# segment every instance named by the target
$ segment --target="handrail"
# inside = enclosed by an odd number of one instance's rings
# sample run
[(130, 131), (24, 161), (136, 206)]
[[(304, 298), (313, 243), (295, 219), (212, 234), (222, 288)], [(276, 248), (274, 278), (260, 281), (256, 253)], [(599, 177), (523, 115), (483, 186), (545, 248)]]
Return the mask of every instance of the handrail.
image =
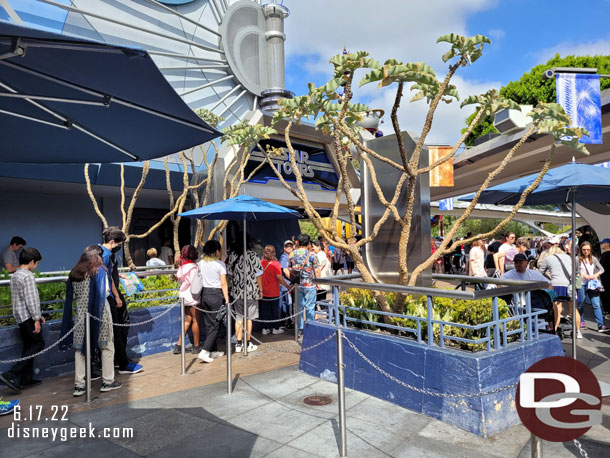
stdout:
[[(162, 275), (175, 274), (177, 270), (173, 269), (162, 269), (149, 270), (145, 271), (135, 271), (136, 276), (143, 278), (150, 276), (158, 275)], [(64, 276), (44, 277), (37, 277), (35, 280), (36, 284), (60, 283), (64, 283), (68, 281), (68, 275)], [(10, 286), (10, 278), (5, 280), (0, 280), (0, 286)]]

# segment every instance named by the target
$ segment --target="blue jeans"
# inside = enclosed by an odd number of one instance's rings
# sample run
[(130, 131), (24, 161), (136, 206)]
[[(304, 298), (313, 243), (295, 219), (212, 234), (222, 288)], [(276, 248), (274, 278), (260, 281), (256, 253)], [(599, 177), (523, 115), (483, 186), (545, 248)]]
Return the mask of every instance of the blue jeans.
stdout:
[(585, 321), (583, 311), (585, 303), (592, 305), (594, 313), (598, 328), (602, 327), (604, 323), (603, 320), (603, 316), (601, 308), (601, 301), (599, 292), (594, 291), (586, 290), (584, 285), (581, 291), (584, 293), (580, 296), (584, 298), (583, 302), (579, 303), (578, 309), (581, 315), (581, 320)]
[(305, 310), (306, 321), (313, 320), (315, 319), (316, 287), (299, 287), (299, 316), (298, 314), (299, 322), (298, 328), (301, 332), (304, 326), (304, 322), (302, 318), (302, 311)]

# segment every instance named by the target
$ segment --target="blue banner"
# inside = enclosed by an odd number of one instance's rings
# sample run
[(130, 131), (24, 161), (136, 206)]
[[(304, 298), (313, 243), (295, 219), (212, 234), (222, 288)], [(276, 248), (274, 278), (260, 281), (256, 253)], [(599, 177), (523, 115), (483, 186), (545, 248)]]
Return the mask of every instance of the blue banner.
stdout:
[(583, 136), (579, 143), (590, 144), (602, 144), (600, 81), (600, 75), (569, 73), (558, 73), (556, 76), (556, 83), (557, 103), (561, 105), (569, 116), (572, 121), (572, 127), (580, 127), (584, 128), (589, 132), (589, 136)]
[(439, 210), (442, 211), (449, 211), (453, 210), (453, 201), (452, 197), (447, 199), (439, 200)]

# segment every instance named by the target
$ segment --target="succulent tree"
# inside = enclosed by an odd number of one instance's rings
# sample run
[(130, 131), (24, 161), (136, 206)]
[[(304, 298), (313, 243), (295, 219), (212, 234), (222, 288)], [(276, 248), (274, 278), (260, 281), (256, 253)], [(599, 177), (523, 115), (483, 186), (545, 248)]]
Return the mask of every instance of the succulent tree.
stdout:
[[(585, 133), (583, 129), (569, 128), (570, 120), (558, 104), (541, 103), (529, 114), (533, 121), (522, 138), (483, 182), (473, 201), (455, 224), (439, 249), (410, 273), (407, 264), (407, 250), (412, 224), (417, 179), (453, 157), (470, 133), (485, 115), (491, 115), (503, 108), (519, 109), (518, 105), (492, 90), (480, 95), (466, 97), (460, 106), (476, 105), (475, 114), (470, 124), (447, 155), (425, 167), (420, 166), (421, 155), (437, 109), (441, 102), (450, 103), (459, 100), (459, 93), (450, 80), (460, 68), (475, 63), (482, 55), (484, 46), (491, 43), (487, 37), (480, 35), (468, 37), (451, 34), (438, 38), (437, 43), (448, 43), (451, 48), (441, 57), (449, 66), (445, 77), (440, 81), (431, 67), (424, 63), (404, 63), (395, 59), (388, 59), (382, 65), (363, 51), (338, 55), (329, 60), (335, 69), (329, 83), (318, 87), (310, 82), (307, 94), (281, 101), (281, 109), (274, 115), (274, 122), (285, 120), (287, 124), (284, 135), (296, 179), (295, 185), (286, 182), (276, 169), (276, 175), (285, 187), (302, 202), (308, 217), (326, 241), (348, 252), (366, 282), (376, 282), (360, 254), (360, 249), (376, 237), (382, 225), (391, 217), (400, 226), (400, 235), (397, 241), (399, 284), (414, 285), (418, 276), (441, 256), (454, 250), (458, 243), (449, 244), (453, 235), (472, 212), (481, 193), (504, 168), (518, 150), (534, 132), (552, 134), (556, 142), (549, 148), (547, 159), (534, 184), (527, 189), (511, 214), (507, 217), (491, 232), (474, 236), (460, 243), (470, 243), (475, 240), (492, 236), (506, 226), (521, 207), (527, 195), (535, 189), (550, 166), (557, 142), (566, 144), (586, 154), (586, 150), (577, 140)], [(326, 228), (319, 213), (309, 202), (290, 137), (291, 127), (304, 119), (315, 120), (316, 127), (332, 136), (338, 165), (338, 186), (332, 211), (330, 229)], [(365, 71), (359, 82), (360, 86), (377, 82), (379, 90), (396, 89), (394, 103), (390, 114), (400, 161), (390, 159), (367, 147), (360, 133), (359, 123), (370, 109), (362, 104), (354, 103), (354, 79), (359, 71)], [(341, 198), (346, 200), (350, 223), (356, 226), (356, 207), (351, 195), (347, 169), (354, 147), (360, 161), (368, 168), (377, 197), (386, 209), (368, 234), (356, 243), (347, 243), (336, 228)], [(425, 121), (413, 151), (407, 151), (401, 135), (398, 114), (406, 85), (415, 93), (410, 102), (422, 101), (428, 105)], [(372, 159), (383, 162), (400, 172), (393, 195), (383, 195)], [(375, 295), (383, 310), (390, 311), (389, 306), (380, 292)], [(403, 192), (406, 196), (404, 207), (396, 204)], [(267, 155), (275, 154), (274, 148), (267, 148)], [(398, 300), (395, 307), (400, 310), (402, 302)]]

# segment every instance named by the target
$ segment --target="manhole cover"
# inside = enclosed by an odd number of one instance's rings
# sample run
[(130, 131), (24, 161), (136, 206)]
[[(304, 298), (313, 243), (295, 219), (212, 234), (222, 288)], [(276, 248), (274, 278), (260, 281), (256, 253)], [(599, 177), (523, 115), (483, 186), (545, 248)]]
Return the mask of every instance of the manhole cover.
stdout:
[(303, 398), (303, 403), (308, 405), (317, 406), (327, 405), (333, 402), (333, 398), (329, 396), (325, 395), (314, 395)]

